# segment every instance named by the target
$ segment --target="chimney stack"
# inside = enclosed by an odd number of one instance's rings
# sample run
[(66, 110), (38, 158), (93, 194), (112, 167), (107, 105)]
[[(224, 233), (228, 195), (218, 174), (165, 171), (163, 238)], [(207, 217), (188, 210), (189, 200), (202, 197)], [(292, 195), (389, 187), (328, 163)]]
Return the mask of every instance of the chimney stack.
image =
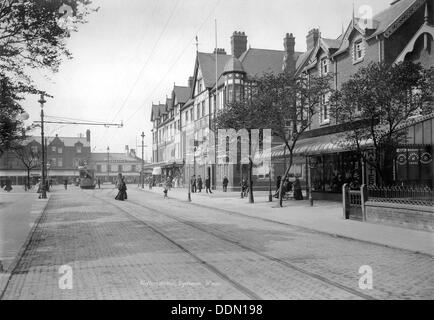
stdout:
[(307, 51), (308, 51), (314, 48), (318, 42), (320, 37), (320, 33), (319, 29), (313, 29), (311, 30), (310, 30), (306, 38), (307, 47)]
[(126, 154), (128, 155), (129, 153), (129, 147), (127, 144), (125, 147)]
[(189, 89), (190, 88), (194, 87), (193, 86), (193, 82), (194, 78), (193, 77), (189, 77), (188, 82)]
[(247, 50), (247, 37), (244, 32), (239, 32), (235, 31), (231, 37), (231, 41), (232, 55), (238, 59), (239, 59), (242, 54)]
[(86, 132), (86, 138), (87, 142), (91, 143), (90, 142), (91, 136), (91, 131), (88, 129)]
[(285, 53), (284, 57), (283, 70), (284, 72), (288, 72), (292, 74), (295, 74), (296, 68), (295, 47), (295, 39), (292, 33), (290, 34), (287, 33), (284, 39), (284, 45)]

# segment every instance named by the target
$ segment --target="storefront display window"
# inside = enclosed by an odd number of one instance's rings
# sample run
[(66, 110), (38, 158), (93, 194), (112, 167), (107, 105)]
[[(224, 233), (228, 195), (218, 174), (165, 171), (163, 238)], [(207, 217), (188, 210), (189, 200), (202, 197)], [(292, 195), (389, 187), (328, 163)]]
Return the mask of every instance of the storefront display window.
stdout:
[(313, 191), (338, 193), (342, 192), (342, 186), (347, 183), (354, 189), (360, 188), (361, 182), (361, 164), (356, 154), (350, 153), (341, 153), (339, 154), (331, 154), (315, 156), (310, 157), (310, 164), (312, 179), (312, 185)]

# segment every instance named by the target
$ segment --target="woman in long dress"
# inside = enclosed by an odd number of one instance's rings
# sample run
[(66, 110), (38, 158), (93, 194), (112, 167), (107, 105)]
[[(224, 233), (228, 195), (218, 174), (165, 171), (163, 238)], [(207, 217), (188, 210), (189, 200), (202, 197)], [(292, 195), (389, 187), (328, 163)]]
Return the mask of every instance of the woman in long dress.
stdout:
[(126, 185), (124, 179), (121, 174), (119, 174), (117, 183), (118, 193), (116, 197), (115, 196), (115, 200), (123, 201), (126, 200)]

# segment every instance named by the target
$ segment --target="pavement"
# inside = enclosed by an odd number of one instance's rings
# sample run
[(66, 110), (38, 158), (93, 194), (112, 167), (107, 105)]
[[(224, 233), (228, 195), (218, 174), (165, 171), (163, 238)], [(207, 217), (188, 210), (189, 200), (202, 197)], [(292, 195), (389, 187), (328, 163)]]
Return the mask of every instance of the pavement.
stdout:
[[(89, 299), (93, 300), (114, 299), (188, 300), (265, 299), (434, 299), (434, 261), (432, 256), (339, 237), (270, 219), (268, 210), (301, 210), (302, 206), (288, 201), (284, 209), (272, 208), (258, 197), (257, 205), (251, 205), (230, 195), (217, 195), (217, 207), (206, 207), (198, 204), (200, 196), (206, 204), (212, 201), (205, 196), (193, 195), (193, 203), (174, 198), (176, 191), (171, 191), (167, 200), (158, 190), (147, 192), (130, 185), (128, 189), (128, 201), (122, 202), (113, 200), (117, 192), (111, 185), (95, 190), (55, 190), (31, 231), (9, 274), (6, 286), (0, 289), (0, 299), (8, 300), (23, 299)], [(372, 288), (361, 288), (362, 269), (367, 267), (372, 270)], [(251, 208), (249, 214), (234, 211), (236, 200), (241, 203), (239, 207)], [(336, 210), (337, 204), (330, 204), (330, 211)], [(229, 206), (232, 210), (221, 208)]]
[(26, 191), (20, 186), (15, 186), (11, 192), (0, 191), (0, 293), (6, 285), (12, 271), (18, 262), (26, 245), (30, 239), (32, 232), (36, 227), (38, 220), (47, 206), (51, 194), (47, 193), (48, 199), (44, 200), (38, 199), (38, 194), (33, 191)]
[[(283, 209), (278, 206), (278, 200), (274, 198), (272, 203), (268, 202), (269, 192), (260, 191), (254, 192), (255, 204), (248, 203), (248, 199), (241, 199), (239, 192), (231, 192), (213, 191), (212, 195), (206, 194), (203, 189), (201, 193), (191, 193), (192, 204), (206, 208), (217, 208), (267, 220), (300, 227), (340, 237), (406, 250), (423, 253), (434, 257), (434, 233), (427, 231), (421, 231), (385, 225), (347, 220), (343, 219), (343, 212), (342, 203), (327, 201), (314, 201), (314, 207), (311, 207), (309, 201), (285, 201)], [(188, 189), (180, 188), (172, 188), (169, 192), (169, 197), (181, 201), (187, 201)], [(146, 188), (142, 191), (163, 194), (162, 188), (157, 187), (150, 190)]]

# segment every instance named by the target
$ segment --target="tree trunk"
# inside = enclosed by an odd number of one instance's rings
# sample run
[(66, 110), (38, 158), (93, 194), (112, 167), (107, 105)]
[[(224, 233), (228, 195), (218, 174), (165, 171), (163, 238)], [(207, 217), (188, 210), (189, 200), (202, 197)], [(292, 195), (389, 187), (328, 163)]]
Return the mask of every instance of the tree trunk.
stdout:
[(252, 140), (251, 142), (252, 137), (251, 130), (249, 130), (249, 170), (248, 175), (249, 195), (249, 203), (253, 204), (254, 203), (253, 188), (253, 182), (252, 178), (253, 172), (252, 150)]
[(27, 170), (27, 188), (29, 191), (30, 187), (30, 171), (32, 170), (28, 169)]
[(290, 158), (288, 167), (283, 177), (282, 178), (279, 190), (279, 206), (282, 207), (283, 207), (283, 188), (284, 182), (287, 178), (292, 167), (293, 163), (293, 153), (290, 149)]

